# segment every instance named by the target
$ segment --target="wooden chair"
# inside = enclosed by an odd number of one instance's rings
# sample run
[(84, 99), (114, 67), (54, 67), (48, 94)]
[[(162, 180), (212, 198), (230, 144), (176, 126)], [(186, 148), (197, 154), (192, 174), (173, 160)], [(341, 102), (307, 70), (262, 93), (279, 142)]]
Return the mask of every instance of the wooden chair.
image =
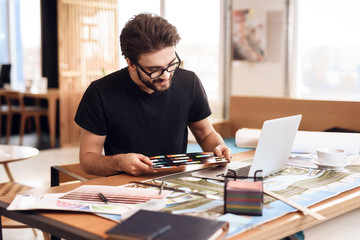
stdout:
[[(0, 196), (20, 194), (28, 191), (32, 189), (32, 187), (20, 184), (13, 182), (6, 182), (4, 183), (0, 183)], [(1, 220), (2, 228), (13, 229), (17, 229), (30, 228), (30, 227), (24, 224), (5, 217), (1, 216)], [(43, 234), (44, 240), (50, 240), (50, 235), (47, 233), (43, 232)], [(32, 228), (34, 235), (37, 236), (37, 234), (34, 228)]]
[[(11, 195), (20, 194), (25, 192), (31, 189), (31, 187), (20, 184), (13, 182), (6, 182), (0, 184), (0, 196)], [(9, 228), (13, 229), (18, 228), (29, 228), (29, 227), (19, 222), (17, 222), (11, 219), (1, 216), (2, 229), (3, 228)], [(35, 236), (37, 235), (36, 231), (33, 229)]]
[[(21, 194), (29, 191), (34, 188), (29, 186), (17, 183), (13, 181), (13, 178), (10, 172), (6, 172), (10, 180), (9, 182), (0, 183), (0, 196), (13, 195)], [(1, 223), (3, 230), (4, 228), (11, 229), (17, 229), (30, 228), (30, 227), (24, 224), (5, 217), (1, 216)], [(47, 233), (43, 232), (43, 234), (44, 240), (50, 240), (50, 235)], [(37, 234), (34, 228), (32, 228), (34, 235), (37, 236)]]
[(24, 101), (24, 97), (22, 93), (17, 91), (5, 91), (5, 97), (9, 113), (7, 121), (7, 127), (6, 142), (9, 143), (12, 128), (13, 114), (20, 114), (20, 145), (22, 145), (25, 128), (26, 120), (31, 117), (35, 118), (34, 119), (38, 137), (40, 138), (41, 134), (40, 117), (43, 116), (48, 116), (48, 109), (39, 105), (40, 104), (29, 106), (25, 105)]

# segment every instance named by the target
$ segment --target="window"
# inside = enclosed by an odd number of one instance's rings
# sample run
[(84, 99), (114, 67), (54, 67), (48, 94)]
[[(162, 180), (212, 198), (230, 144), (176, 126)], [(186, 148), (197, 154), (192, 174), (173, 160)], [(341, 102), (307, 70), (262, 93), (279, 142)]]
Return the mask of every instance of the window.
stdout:
[(20, 90), (24, 88), (24, 79), (40, 79), (41, 75), (41, 45), (40, 14), (40, 0), (16, 0), (12, 1), (8, 0), (0, 2), (1, 21), (0, 28), (0, 64), (11, 64), (11, 84), (13, 88)]
[(23, 67), (23, 78), (19, 79), (23, 87), (24, 84), (24, 80), (29, 79), (36, 80), (40, 80), (42, 75), (41, 70), (41, 47), (40, 10), (40, 0), (22, 0), (20, 6), (20, 18), (21, 36), (22, 60), (22, 64), (20, 63)]
[(6, 1), (0, 1), (0, 64), (4, 64), (9, 63), (10, 59), (9, 61), (8, 41), (8, 17), (8, 13), (7, 9), (8, 9)]
[[(160, 0), (134, 0), (130, 1), (126, 0), (119, 0), (119, 5), (118, 9), (119, 9), (118, 19), (119, 23), (118, 25), (120, 29), (119, 30), (119, 34), (121, 34), (121, 31), (129, 19), (136, 15), (140, 13), (146, 12), (150, 12), (155, 14), (160, 15)], [(120, 67), (123, 68), (127, 66), (126, 60), (124, 58), (121, 54), (121, 49), (120, 51)], [(120, 49), (120, 44), (119, 47)]]
[(182, 39), (177, 47), (179, 53), (183, 62), (183, 67), (196, 73), (202, 82), (208, 97), (213, 113), (212, 118), (223, 118), (223, 82), (220, 75), (220, 25), (220, 0), (196, 0), (198, 1), (189, 0), (175, 1), (169, 0), (165, 2), (165, 17), (178, 28), (179, 33)]
[(360, 7), (360, 2), (351, 0), (297, 0), (297, 29), (296, 40), (297, 44), (296, 53), (296, 62), (295, 93), (296, 97), (301, 98), (343, 100), (360, 100), (360, 34), (358, 30), (358, 25), (360, 18), (358, 11)]

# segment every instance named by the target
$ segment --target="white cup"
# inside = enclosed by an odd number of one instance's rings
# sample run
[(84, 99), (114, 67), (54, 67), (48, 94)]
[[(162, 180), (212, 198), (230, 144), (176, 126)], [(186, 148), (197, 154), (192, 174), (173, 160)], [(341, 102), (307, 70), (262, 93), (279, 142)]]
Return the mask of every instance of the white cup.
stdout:
[(321, 163), (329, 165), (341, 165), (345, 164), (346, 158), (345, 160), (346, 155), (346, 151), (342, 149), (335, 149), (326, 148), (322, 149), (318, 149), (317, 152), (318, 159)]

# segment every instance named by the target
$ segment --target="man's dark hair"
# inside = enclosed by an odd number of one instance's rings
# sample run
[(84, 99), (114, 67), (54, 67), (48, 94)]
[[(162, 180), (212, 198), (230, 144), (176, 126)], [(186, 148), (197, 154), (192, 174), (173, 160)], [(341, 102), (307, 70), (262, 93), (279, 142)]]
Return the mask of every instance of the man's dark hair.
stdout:
[(140, 54), (144, 54), (151, 53), (162, 49), (167, 47), (176, 46), (180, 39), (181, 39), (177, 31), (176, 27), (172, 25), (165, 19), (159, 16), (153, 14), (147, 13), (143, 13), (135, 16), (127, 22), (121, 33), (120, 38), (120, 45), (122, 53), (125, 58), (129, 58), (132, 63), (137, 63)]

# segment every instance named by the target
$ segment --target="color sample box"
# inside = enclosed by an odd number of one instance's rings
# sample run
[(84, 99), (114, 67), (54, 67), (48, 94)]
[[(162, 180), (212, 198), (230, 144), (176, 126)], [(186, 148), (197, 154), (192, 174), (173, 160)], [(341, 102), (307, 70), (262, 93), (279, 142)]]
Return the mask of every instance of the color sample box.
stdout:
[(153, 168), (167, 168), (180, 167), (195, 164), (210, 164), (225, 163), (229, 161), (225, 158), (221, 157), (216, 157), (211, 153), (198, 152), (198, 153), (175, 154), (171, 155), (163, 155), (150, 157), (150, 159), (153, 163)]
[(224, 213), (232, 213), (242, 215), (262, 216), (263, 200), (263, 181), (241, 180), (243, 181), (235, 180), (229, 180), (225, 182), (224, 205)]

